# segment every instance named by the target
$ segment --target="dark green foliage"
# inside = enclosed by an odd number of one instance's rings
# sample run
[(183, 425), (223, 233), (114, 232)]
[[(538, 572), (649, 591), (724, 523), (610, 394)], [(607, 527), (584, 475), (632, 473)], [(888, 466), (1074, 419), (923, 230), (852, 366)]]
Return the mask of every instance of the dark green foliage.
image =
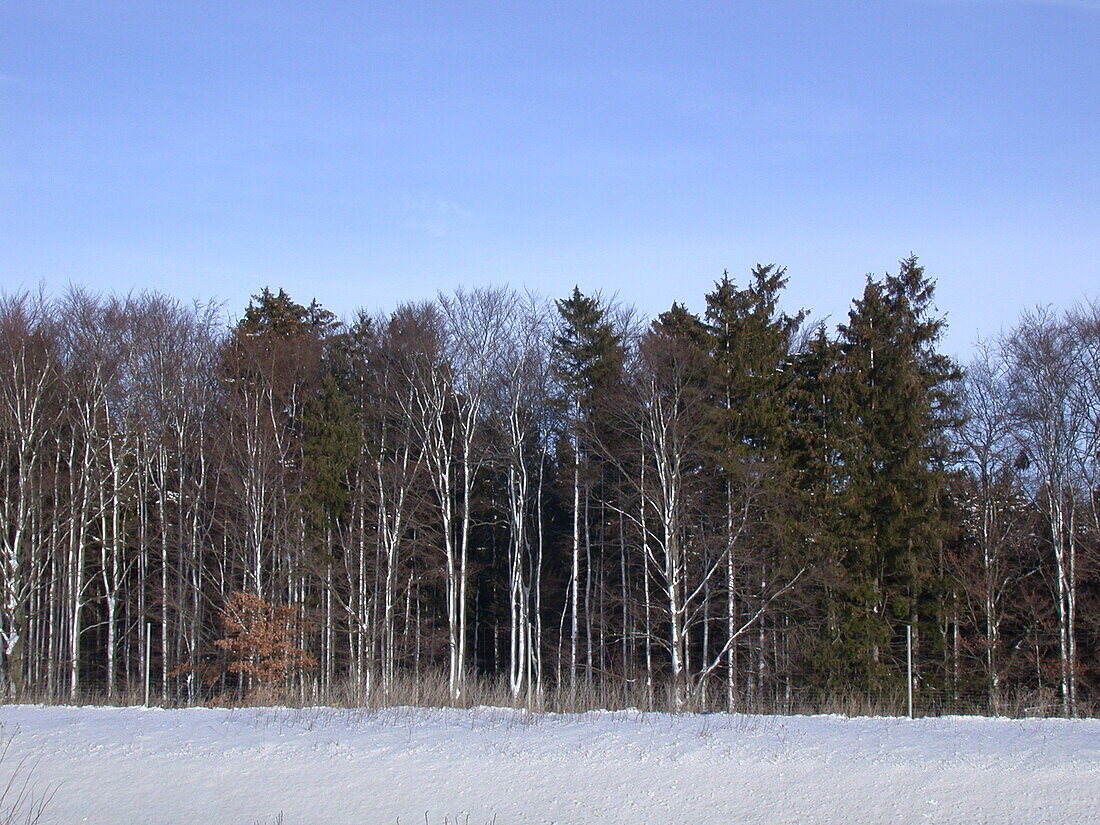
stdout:
[(952, 423), (952, 391), (959, 371), (934, 348), (944, 329), (944, 321), (934, 315), (933, 286), (914, 257), (902, 261), (899, 273), (877, 281), (869, 278), (862, 298), (855, 302), (847, 324), (840, 327), (840, 355), (833, 399), (844, 412), (835, 422), (840, 431), (837, 453), (840, 469), (838, 564), (843, 575), (834, 617), (830, 675), (862, 690), (878, 687), (903, 673), (905, 625), (936, 618), (926, 612), (935, 610), (936, 576), (931, 562), (939, 554), (945, 528), (940, 498), (946, 479), (947, 429)]
[(607, 310), (598, 297), (585, 297), (576, 286), (570, 297), (556, 302), (560, 318), (557, 331), (553, 338), (553, 369), (567, 395), (579, 410), (591, 411), (599, 405), (601, 397), (614, 389), (621, 381), (624, 358), (624, 347), (621, 333), (617, 332)]
[(243, 316), (233, 328), (227, 342), (225, 364), (239, 390), (245, 385), (258, 381), (276, 394), (289, 394), (291, 406), (304, 397), (302, 388), (314, 386), (321, 371), (324, 344), (340, 326), (334, 315), (313, 301), (308, 307), (294, 302), (282, 288), (275, 294), (266, 288), (253, 297)]
[(681, 395), (681, 404), (701, 405), (707, 402), (711, 388), (712, 371), (710, 367), (708, 329), (698, 316), (688, 311), (682, 304), (674, 303), (669, 310), (659, 315), (650, 328), (648, 340), (643, 342), (642, 347), (650, 352), (648, 360), (651, 370), (655, 369), (658, 373), (655, 377), (665, 382)]
[(303, 503), (309, 525), (313, 531), (336, 528), (345, 517), (350, 497), (350, 476), (361, 452), (360, 427), (350, 403), (332, 375), (323, 377), (320, 393), (307, 402), (303, 417), (304, 432), (303, 455)]
[(839, 370), (840, 355), (839, 344), (829, 338), (824, 326), (819, 326), (800, 351), (792, 355), (786, 368), (790, 419), (786, 448), (799, 487), (819, 499), (831, 497), (837, 493), (841, 468), (841, 451), (846, 413)]
[(624, 448), (624, 430), (622, 425), (626, 351), (623, 333), (616, 329), (610, 310), (598, 297), (586, 297), (575, 287), (570, 297), (556, 301), (559, 319), (552, 341), (552, 369), (564, 396), (558, 399), (565, 412), (564, 424), (571, 433), (572, 446), (560, 456), (579, 462), (587, 484), (606, 482), (607, 468), (601, 457), (617, 456)]
[(275, 295), (266, 286), (259, 294), (254, 296), (236, 327), (237, 334), (251, 336), (269, 334), (276, 336), (292, 336), (307, 330), (322, 336), (339, 325), (335, 315), (322, 307), (314, 299), (307, 307), (294, 302), (282, 287)]
[(653, 330), (658, 333), (678, 340), (700, 351), (705, 351), (708, 344), (708, 330), (697, 315), (688, 311), (682, 303), (674, 302), (668, 311), (660, 314), (652, 326)]
[(778, 301), (787, 280), (784, 268), (769, 264), (756, 266), (751, 272), (748, 286), (738, 289), (726, 273), (706, 297), (706, 318), (714, 373), (716, 449), (729, 461), (736, 461), (739, 453), (774, 450), (783, 440), (789, 421), (784, 370), (789, 355), (792, 336), (804, 317), (804, 313), (789, 316), (779, 311)]

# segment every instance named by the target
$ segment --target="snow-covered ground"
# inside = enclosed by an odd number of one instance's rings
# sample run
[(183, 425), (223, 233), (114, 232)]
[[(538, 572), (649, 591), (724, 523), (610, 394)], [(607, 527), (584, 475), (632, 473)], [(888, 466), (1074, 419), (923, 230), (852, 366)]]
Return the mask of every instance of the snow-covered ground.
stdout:
[(5, 776), (24, 755), (36, 762), (35, 781), (56, 787), (43, 822), (124, 825), (249, 825), (273, 822), (281, 812), (285, 825), (372, 825), (561, 823), (655, 825), (946, 823), (1022, 825), (1100, 823), (1100, 721), (945, 718), (916, 720), (835, 717), (683, 716), (618, 712), (539, 716), (501, 709), (448, 710), (398, 709), (379, 711), (323, 709), (169, 710), (8, 706), (0, 708), (0, 726), (14, 741), (0, 768)]

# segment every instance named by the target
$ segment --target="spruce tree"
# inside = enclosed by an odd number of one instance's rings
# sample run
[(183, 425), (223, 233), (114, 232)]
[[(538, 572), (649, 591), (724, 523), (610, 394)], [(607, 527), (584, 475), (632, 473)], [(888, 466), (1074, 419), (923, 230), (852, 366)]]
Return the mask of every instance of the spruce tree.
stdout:
[[(593, 541), (589, 516), (593, 489), (606, 491), (608, 480), (597, 454), (601, 449), (606, 454), (614, 451), (618, 435), (609, 414), (622, 387), (625, 352), (622, 334), (616, 331), (610, 312), (597, 297), (585, 296), (576, 286), (571, 295), (555, 303), (560, 317), (552, 340), (553, 372), (561, 386), (569, 424), (572, 460), (572, 537), (569, 599), (570, 605), (570, 685), (575, 684), (579, 659), (581, 601), (584, 600), (586, 672), (590, 680), (593, 670), (592, 623)], [(599, 554), (601, 541), (597, 535), (595, 551)], [(581, 569), (582, 545), (584, 549), (585, 569)], [(602, 496), (596, 495), (597, 507)], [(585, 579), (582, 593), (581, 576)]]
[(254, 336), (268, 334), (284, 337), (295, 335), (307, 330), (322, 336), (335, 329), (339, 324), (334, 314), (323, 308), (315, 299), (307, 306), (294, 302), (282, 287), (274, 295), (269, 288), (264, 287), (259, 295), (254, 295), (235, 329), (237, 335)]
[(919, 639), (922, 618), (929, 629), (935, 626), (935, 585), (933, 565), (945, 532), (940, 499), (946, 482), (947, 430), (954, 422), (954, 385), (960, 373), (950, 360), (935, 350), (946, 325), (933, 306), (934, 285), (913, 256), (901, 262), (899, 273), (878, 281), (868, 278), (862, 298), (854, 302), (847, 324), (840, 326), (840, 373), (847, 421), (839, 451), (843, 477), (842, 508), (851, 528), (839, 559), (844, 576), (832, 666), (834, 681), (861, 690), (904, 686), (906, 624)]
[(779, 310), (779, 300), (787, 281), (785, 268), (770, 264), (753, 267), (748, 286), (738, 289), (726, 272), (706, 299), (706, 316), (715, 373), (717, 447), (726, 462), (737, 460), (737, 455), (776, 448), (781, 442), (786, 406), (783, 396), (786, 383), (783, 372), (789, 356), (791, 337), (804, 318), (804, 312), (789, 316)]
[(617, 332), (609, 311), (596, 296), (584, 296), (576, 286), (570, 297), (555, 301), (560, 320), (553, 340), (554, 372), (580, 417), (590, 416), (598, 409), (601, 396), (614, 388), (621, 380), (624, 357), (623, 336)]
[(303, 416), (303, 506), (307, 522), (312, 532), (320, 533), (338, 528), (345, 517), (350, 497), (350, 477), (361, 450), (361, 436), (360, 427), (348, 398), (332, 375), (324, 375), (319, 393), (307, 402)]
[(841, 495), (844, 465), (842, 451), (851, 418), (840, 370), (840, 343), (828, 336), (824, 323), (819, 326), (790, 359), (787, 366), (789, 427), (784, 448), (790, 472), (790, 480), (801, 506), (797, 518), (801, 535), (802, 560), (811, 573), (801, 596), (800, 611), (808, 621), (798, 623), (792, 646), (797, 652), (798, 681), (816, 693), (832, 683), (845, 683), (835, 677), (834, 661), (846, 639), (836, 615), (839, 590), (844, 580), (839, 560), (852, 538), (853, 523), (844, 516)]
[[(788, 315), (779, 310), (779, 300), (787, 280), (784, 268), (770, 264), (753, 267), (746, 287), (738, 288), (726, 272), (706, 299), (706, 326), (711, 368), (711, 392), (710, 453), (725, 490), (723, 522), (726, 581), (725, 626), (730, 639), (725, 663), (727, 708), (735, 707), (739, 649), (732, 640), (744, 617), (762, 609), (776, 582), (791, 575), (791, 548), (797, 545), (789, 536), (795, 513), (782, 454), (790, 422), (786, 370), (792, 337), (804, 314)], [(754, 645), (749, 646), (750, 666), (757, 690), (761, 690), (766, 664), (765, 640), (767, 616), (760, 616)]]
[[(313, 301), (307, 306), (294, 302), (282, 288), (275, 293), (265, 287), (250, 303), (241, 319), (231, 330), (224, 353), (223, 368), (228, 383), (222, 406), (227, 428), (245, 434), (242, 439), (229, 439), (228, 466), (232, 468), (229, 479), (242, 529), (235, 538), (243, 547), (248, 566), (243, 578), (246, 588), (266, 597), (265, 585), (274, 580), (278, 589), (289, 584), (306, 549), (306, 530), (312, 520), (301, 507), (313, 494), (306, 491), (318, 468), (306, 470), (304, 429), (307, 407), (317, 399), (326, 369), (326, 349), (339, 327), (334, 315)], [(272, 501), (283, 496), (295, 503), (295, 507), (272, 508)]]

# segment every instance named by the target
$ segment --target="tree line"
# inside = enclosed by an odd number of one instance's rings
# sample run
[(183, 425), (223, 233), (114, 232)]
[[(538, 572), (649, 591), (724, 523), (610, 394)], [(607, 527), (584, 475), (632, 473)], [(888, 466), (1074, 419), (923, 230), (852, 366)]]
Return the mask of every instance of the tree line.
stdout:
[(76, 288), (57, 298), (15, 293), (0, 297), (0, 662), (8, 697), (124, 701), (144, 689), (168, 704), (242, 696), (263, 673), (287, 696), (378, 702), (408, 700), (408, 686), (441, 679), (449, 701), (469, 701), (488, 683), (525, 704), (543, 706), (549, 696), (652, 707), (733, 709), (819, 707), (840, 696), (892, 703), (912, 685), (924, 708), (1086, 713), (1096, 694), (1098, 489), (1100, 454), (1100, 308), (1035, 309), (995, 340), (981, 342), (965, 371), (936, 349), (946, 326), (933, 305), (934, 284), (912, 256), (893, 274), (870, 278), (843, 323), (832, 329), (780, 308), (787, 274), (777, 265), (756, 266), (740, 284), (725, 274), (707, 295), (701, 315), (676, 304), (650, 322), (620, 303), (579, 291), (550, 302), (502, 288), (474, 289), (340, 321), (330, 310), (265, 288), (228, 328), (215, 305), (185, 304), (155, 292), (102, 297)]

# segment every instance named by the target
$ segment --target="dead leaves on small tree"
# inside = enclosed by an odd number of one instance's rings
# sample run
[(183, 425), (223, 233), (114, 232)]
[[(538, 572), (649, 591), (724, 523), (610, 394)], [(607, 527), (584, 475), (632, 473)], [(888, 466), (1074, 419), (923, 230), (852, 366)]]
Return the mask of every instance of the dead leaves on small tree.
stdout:
[[(234, 591), (217, 615), (217, 623), (223, 637), (213, 641), (220, 654), (216, 662), (208, 661), (193, 669), (207, 685), (214, 685), (232, 673), (240, 678), (244, 692), (239, 704), (276, 701), (291, 676), (316, 666), (316, 660), (295, 644), (296, 635), (301, 628), (301, 616), (295, 607), (272, 604), (255, 594)], [(216, 704), (234, 704), (226, 695), (214, 699)]]

